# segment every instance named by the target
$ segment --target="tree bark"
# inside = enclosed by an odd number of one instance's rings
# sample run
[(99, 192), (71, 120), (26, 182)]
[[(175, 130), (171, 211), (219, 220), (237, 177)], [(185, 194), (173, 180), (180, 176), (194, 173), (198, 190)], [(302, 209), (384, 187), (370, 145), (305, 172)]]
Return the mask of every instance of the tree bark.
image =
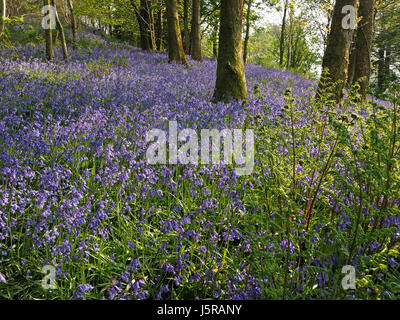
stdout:
[(243, 0), (221, 0), (219, 43), (216, 86), (214, 93), (214, 101), (221, 101), (228, 102), (232, 99), (243, 99), (248, 95), (247, 90), (244, 69), (242, 45), (242, 26)]
[(392, 61), (392, 51), (389, 45), (388, 47), (386, 47), (385, 56), (384, 69), (385, 80), (386, 82), (390, 75), (390, 68)]
[[(45, 33), (46, 51), (46, 57), (48, 61), (53, 60), (55, 56), (54, 53), (52, 33), (52, 29), (51, 28), (47, 28), (46, 30), (45, 28)], [(43, 3), (44, 6), (50, 6), (51, 4), (50, 0), (44, 0)]]
[(189, 0), (184, 0), (184, 17), (183, 15), (184, 29), (183, 40), (184, 50), (186, 54), (189, 54), (190, 48), (190, 44), (189, 25)]
[(160, 8), (157, 13), (156, 24), (155, 28), (156, 46), (159, 51), (161, 51), (163, 48), (163, 10), (164, 9)]
[(378, 55), (379, 59), (378, 64), (378, 93), (382, 93), (384, 92), (385, 74), (385, 50), (382, 44), (379, 48)]
[(53, 0), (51, 0), (52, 5), (55, 9), (55, 13), (56, 23), (57, 28), (60, 35), (60, 37), (62, 48), (64, 59), (68, 61), (69, 59), (68, 49), (67, 47), (66, 40), (63, 27), (59, 18), (57, 10), (55, 5), (55, 1)]
[(212, 34), (213, 53), (214, 58), (218, 59), (218, 41), (219, 25), (217, 22), (214, 26)]
[(0, 0), (0, 40), (2, 36), (5, 28), (6, 9), (6, 0)]
[(73, 39), (73, 44), (72, 42), (73, 48), (75, 48), (77, 47), (77, 30), (76, 19), (73, 7), (73, 3), (72, 0), (68, 0), (68, 5), (71, 16), (71, 24)]
[(187, 61), (183, 47), (181, 33), (179, 23), (178, 11), (178, 7), (177, 0), (166, 0), (167, 17), (168, 31), (168, 51), (169, 61), (187, 65)]
[(289, 28), (289, 34), (288, 43), (287, 56), (286, 69), (289, 70), (291, 65), (292, 55), (292, 48), (293, 34), (294, 16), (294, 9), (292, 4), (291, 2), (290, 9)]
[(349, 63), (348, 70), (348, 78), (347, 83), (348, 85), (352, 85), (354, 83), (354, 79), (356, 63), (356, 58), (355, 45), (353, 42), (350, 47)]
[(280, 44), (280, 58), (279, 63), (281, 67), (283, 65), (284, 53), (285, 50), (284, 45), (285, 40), (286, 22), (286, 18), (288, 6), (288, 0), (285, 0), (284, 8), (284, 12), (283, 16), (281, 29)]
[(140, 40), (140, 48), (144, 50), (155, 50), (155, 43), (153, 29), (154, 31), (154, 25), (153, 27), (154, 22), (151, 3), (151, 0), (140, 0), (140, 4), (139, 9), (134, 0), (130, 0), (131, 4), (134, 9), (137, 20), (139, 26)]
[(153, 50), (152, 31), (152, 21), (151, 17), (152, 15), (151, 4), (151, 0), (141, 0), (140, 2), (140, 6), (139, 13), (142, 25), (141, 32), (141, 48), (144, 50)]
[(375, 8), (376, 0), (364, 0), (360, 1), (359, 10), (359, 15), (363, 19), (359, 22), (359, 26), (357, 32), (355, 55), (355, 61), (356, 61), (354, 73), (353, 84), (358, 82), (360, 86), (360, 93), (362, 100), (366, 100), (369, 83), (372, 67), (371, 62), (372, 46), (374, 34)]
[(353, 6), (356, 10), (357, 6), (358, 0), (337, 0), (334, 9), (330, 31), (328, 38), (328, 42), (325, 50), (322, 67), (323, 70), (327, 70), (328, 74), (328, 79), (323, 79), (326, 81), (320, 81), (317, 92), (317, 96), (318, 96), (329, 87), (336, 83), (335, 88), (330, 88), (330, 93), (333, 94), (337, 103), (341, 103), (344, 93), (344, 87), (347, 81), (348, 73), (349, 55), (349, 51), (353, 30), (343, 28), (342, 23), (345, 16), (342, 12), (342, 8), (348, 5)]
[(247, 57), (247, 51), (249, 38), (250, 26), (250, 22), (251, 10), (252, 0), (248, 0), (248, 4), (246, 16), (246, 29), (244, 43), (243, 57), (244, 63), (246, 63)]
[(202, 60), (201, 41), (201, 30), (200, 25), (201, 15), (200, 11), (201, 5), (201, 0), (193, 0), (192, 7), (192, 42), (191, 55), (194, 60), (200, 61)]

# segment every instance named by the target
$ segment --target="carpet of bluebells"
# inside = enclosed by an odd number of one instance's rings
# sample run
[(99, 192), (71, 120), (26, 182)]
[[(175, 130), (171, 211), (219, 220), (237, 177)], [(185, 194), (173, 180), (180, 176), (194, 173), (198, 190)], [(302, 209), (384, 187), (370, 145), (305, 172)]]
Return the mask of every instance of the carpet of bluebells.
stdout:
[[(395, 299), (400, 292), (399, 257), (399, 175), (398, 171), (397, 111), (392, 104), (372, 101), (366, 106), (357, 107), (350, 99), (340, 108), (319, 106), (314, 98), (316, 82), (291, 73), (250, 64), (246, 65), (247, 84), (250, 94), (247, 100), (225, 104), (212, 102), (217, 61), (207, 58), (201, 63), (193, 61), (186, 67), (168, 63), (167, 53), (149, 53), (133, 47), (107, 43), (98, 39), (89, 47), (72, 50), (70, 62), (63, 62), (59, 50), (55, 62), (48, 63), (43, 58), (43, 46), (28, 46), (0, 51), (0, 294), (3, 299), (297, 299)], [(252, 175), (237, 177), (231, 165), (147, 165), (145, 133), (154, 128), (167, 129), (168, 121), (176, 120), (180, 128), (253, 128), (256, 134), (256, 164)], [(355, 265), (357, 288), (345, 291), (342, 286), (342, 266)], [(42, 289), (42, 268), (45, 264), (56, 267), (56, 289)]]

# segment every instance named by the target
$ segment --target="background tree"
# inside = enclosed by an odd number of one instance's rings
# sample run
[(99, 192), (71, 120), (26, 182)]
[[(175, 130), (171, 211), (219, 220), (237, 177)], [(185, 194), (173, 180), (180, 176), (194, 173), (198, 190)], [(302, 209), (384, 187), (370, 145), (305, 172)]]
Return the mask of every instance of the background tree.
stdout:
[(248, 44), (250, 33), (250, 21), (252, 6), (252, 0), (248, 0), (247, 4), (246, 17), (246, 27), (244, 43), (243, 56), (244, 63), (246, 63), (247, 56)]
[(361, 19), (358, 24), (357, 33), (355, 44), (354, 58), (355, 62), (354, 67), (354, 71), (353, 84), (358, 82), (360, 86), (360, 94), (362, 99), (365, 100), (367, 95), (367, 89), (369, 84), (372, 66), (371, 65), (372, 50), (374, 34), (375, 12), (375, 0), (364, 0), (360, 1), (358, 13)]
[(243, 4), (243, 0), (221, 0), (220, 19), (219, 46), (217, 64), (217, 74), (216, 85), (214, 93), (214, 100), (227, 102), (232, 99), (244, 99), (247, 95), (247, 91), (244, 68), (242, 45), (242, 26)]
[(6, 12), (6, 0), (0, 0), (0, 39), (2, 36), (5, 28)]
[(376, 18), (376, 44), (373, 48), (373, 63), (375, 66), (375, 70), (373, 70), (371, 82), (371, 88), (373, 93), (385, 99), (385, 90), (398, 80), (398, 75), (400, 71), (400, 3), (395, 0), (387, 0), (385, 1), (377, 1), (376, 8), (377, 13)]
[(348, 74), (349, 54), (350, 43), (353, 30), (350, 28), (344, 28), (342, 23), (345, 16), (342, 12), (342, 9), (346, 6), (351, 6), (356, 9), (358, 0), (337, 0), (335, 4), (330, 31), (329, 34), (322, 64), (322, 69), (327, 70), (329, 81), (324, 81), (327, 79), (321, 79), (318, 88), (317, 95), (330, 84), (337, 83), (335, 90), (333, 93), (337, 102), (341, 102), (344, 92), (344, 87), (346, 83)]
[(55, 2), (54, 0), (51, 0), (51, 4), (54, 8), (55, 12), (56, 26), (58, 31), (60, 35), (60, 39), (62, 47), (63, 55), (65, 60), (68, 60), (69, 58), (68, 50), (65, 36), (64, 29), (60, 20)]
[(201, 0), (193, 0), (192, 5), (192, 42), (191, 55), (194, 60), (200, 61), (202, 60), (201, 39), (201, 30), (200, 26), (201, 20), (201, 15), (200, 11), (201, 7)]
[[(49, 28), (53, 26), (49, 26), (49, 27), (45, 29), (45, 37), (46, 47), (45, 45), (46, 51), (46, 56), (47, 60), (50, 60), (54, 59), (55, 55), (54, 57), (53, 39), (52, 30), (53, 29)], [(48, 6), (48, 8), (50, 8), (51, 2), (50, 0), (44, 0), (43, 3), (44, 6)]]
[(284, 1), (283, 15), (281, 27), (280, 46), (280, 58), (279, 63), (282, 67), (283, 64), (284, 58), (285, 45), (284, 47), (285, 39), (286, 21), (287, 12), (288, 8), (289, 1), (287, 0)]
[(183, 36), (183, 40), (184, 50), (186, 54), (190, 54), (190, 46), (191, 48), (190, 42), (191, 40), (189, 34), (189, 14), (190, 0), (184, 0), (183, 2), (184, 8), (183, 13), (184, 11), (183, 21), (184, 29)]
[(75, 49), (77, 46), (77, 23), (72, 0), (67, 0), (68, 6), (70, 12), (71, 20), (71, 28), (72, 32), (73, 40), (72, 44)]
[(166, 0), (167, 19), (168, 27), (168, 51), (169, 61), (172, 62), (172, 61), (186, 65), (187, 61), (183, 47), (180, 28), (179, 22), (178, 11), (178, 7), (177, 0)]

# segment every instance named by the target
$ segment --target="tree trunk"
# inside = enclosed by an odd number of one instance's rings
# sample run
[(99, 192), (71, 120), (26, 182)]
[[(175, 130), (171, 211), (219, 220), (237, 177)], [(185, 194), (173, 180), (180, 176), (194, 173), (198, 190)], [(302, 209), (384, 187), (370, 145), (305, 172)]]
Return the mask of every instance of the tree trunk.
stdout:
[(183, 18), (184, 26), (184, 31), (183, 38), (184, 50), (186, 54), (189, 54), (190, 49), (190, 45), (189, 26), (189, 0), (184, 0), (184, 14)]
[(359, 22), (359, 26), (357, 32), (355, 56), (355, 62), (356, 60), (353, 83), (359, 82), (360, 88), (360, 93), (362, 100), (366, 100), (372, 66), (371, 63), (372, 46), (374, 34), (375, 8), (375, 0), (364, 0), (360, 1), (359, 10), (359, 15), (363, 19)]
[(181, 33), (179, 23), (178, 11), (178, 7), (177, 0), (166, 0), (167, 17), (168, 31), (168, 51), (169, 61), (183, 64), (187, 66), (187, 61), (183, 47)]
[(153, 26), (153, 20), (152, 13), (151, 0), (140, 0), (140, 7), (138, 8), (134, 0), (131, 0), (130, 3), (134, 9), (138, 24), (139, 28), (140, 38), (140, 48), (144, 50), (154, 50), (155, 42), (153, 32), (154, 27)]
[(200, 1), (202, 0), (193, 0), (192, 5), (192, 41), (191, 55), (194, 60), (200, 61), (202, 60), (201, 43), (201, 34), (200, 21), (201, 19), (200, 12), (201, 5)]
[(288, 0), (285, 0), (284, 10), (284, 14), (283, 16), (281, 29), (280, 44), (280, 58), (279, 63), (281, 67), (283, 65), (284, 53), (285, 50), (284, 45), (285, 40), (286, 22), (286, 18), (288, 6)]
[(381, 44), (381, 45), (379, 48), (378, 55), (379, 59), (378, 64), (378, 93), (383, 93), (385, 89), (384, 90), (385, 78), (385, 50), (383, 46), (383, 44)]
[(76, 19), (73, 7), (73, 3), (72, 0), (68, 0), (68, 5), (71, 16), (71, 23), (73, 39), (73, 48), (76, 48), (77, 46), (77, 32)]
[(289, 70), (291, 65), (292, 55), (292, 48), (293, 34), (294, 16), (294, 9), (292, 4), (291, 2), (290, 9), (289, 28), (289, 32), (288, 45), (287, 56), (286, 69)]
[[(46, 57), (49, 61), (53, 59), (54, 59), (55, 55), (54, 54), (52, 33), (52, 29), (50, 27), (46, 29), (45, 28), (45, 33), (46, 51)], [(44, 6), (50, 6), (51, 5), (50, 0), (44, 0), (43, 2)]]
[(218, 39), (219, 25), (217, 22), (214, 26), (214, 28), (212, 34), (213, 53), (214, 58), (216, 58), (217, 60), (218, 54)]
[(141, 0), (140, 3), (139, 15), (140, 17), (142, 26), (141, 31), (141, 48), (144, 50), (153, 50), (152, 31), (152, 21), (151, 17), (152, 15), (151, 4), (151, 0)]
[(354, 83), (354, 79), (356, 63), (356, 56), (355, 45), (353, 42), (350, 47), (349, 65), (348, 68), (348, 78), (347, 83), (348, 85), (352, 85)]
[(244, 99), (247, 95), (246, 81), (245, 76), (244, 69), (242, 45), (242, 26), (243, 0), (221, 0), (220, 19), (219, 46), (216, 85), (214, 95), (214, 101), (221, 101), (228, 102), (232, 99)]
[(64, 59), (68, 61), (69, 59), (68, 50), (65, 37), (64, 30), (58, 15), (58, 13), (55, 5), (55, 1), (53, 0), (51, 0), (52, 5), (55, 9), (55, 12), (56, 24), (58, 31), (60, 34), (61, 43), (64, 57)]
[(163, 36), (163, 10), (164, 9), (160, 8), (157, 13), (156, 25), (155, 29), (156, 39), (156, 46), (159, 51), (161, 51), (163, 48), (163, 40), (162, 42)]
[(342, 23), (345, 16), (342, 12), (342, 8), (348, 5), (352, 6), (356, 9), (356, 7), (358, 0), (337, 0), (335, 5), (327, 46), (325, 50), (322, 67), (323, 70), (327, 70), (329, 78), (319, 82), (317, 93), (317, 97), (330, 86), (335, 83), (335, 88), (331, 88), (330, 93), (334, 95), (335, 100), (339, 103), (341, 102), (344, 94), (344, 87), (346, 83), (348, 74), (349, 54), (349, 50), (351, 41), (351, 37), (353, 30), (343, 28)]
[(385, 60), (384, 65), (385, 63), (384, 69), (385, 81), (387, 81), (390, 75), (390, 68), (392, 61), (392, 56), (391, 58), (392, 52), (390, 47), (387, 47), (385, 53)]
[(213, 42), (213, 54), (214, 58), (218, 58), (218, 44), (216, 38)]
[(252, 0), (248, 0), (248, 4), (246, 16), (246, 29), (244, 43), (243, 57), (244, 63), (246, 63), (247, 57), (247, 51), (249, 38), (250, 26), (250, 22), (251, 10)]
[(6, 0), (0, 0), (0, 40), (2, 36), (5, 28), (6, 9)]

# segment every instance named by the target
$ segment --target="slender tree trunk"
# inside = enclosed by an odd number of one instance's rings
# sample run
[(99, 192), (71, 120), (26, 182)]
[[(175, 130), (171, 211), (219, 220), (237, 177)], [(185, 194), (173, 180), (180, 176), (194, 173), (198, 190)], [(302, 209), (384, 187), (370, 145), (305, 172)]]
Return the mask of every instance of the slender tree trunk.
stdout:
[(51, 0), (52, 5), (55, 9), (55, 11), (56, 25), (59, 33), (64, 57), (64, 59), (68, 61), (69, 59), (68, 49), (67, 47), (66, 40), (63, 27), (59, 18), (59, 16), (55, 5), (55, 1), (53, 0)]
[(287, 56), (286, 69), (289, 70), (290, 68), (292, 57), (292, 48), (293, 34), (294, 16), (294, 10), (292, 2), (290, 6), (290, 7), (289, 30), (289, 35), (287, 49)]
[(177, 0), (166, 0), (167, 17), (168, 31), (168, 49), (169, 61), (183, 64), (187, 66), (187, 61), (183, 47), (181, 33), (179, 24), (178, 9), (178, 5)]
[(247, 57), (247, 53), (249, 37), (250, 27), (251, 8), (252, 4), (252, 0), (248, 0), (248, 4), (246, 16), (246, 29), (244, 43), (243, 57), (244, 63), (246, 63)]
[(348, 85), (352, 85), (354, 83), (354, 79), (356, 63), (356, 51), (355, 44), (353, 41), (350, 47), (349, 65), (348, 68), (348, 78), (347, 83)]
[(355, 58), (356, 62), (355, 67), (353, 83), (358, 82), (360, 86), (360, 93), (362, 100), (366, 100), (372, 66), (371, 64), (372, 46), (374, 34), (375, 8), (376, 0), (361, 0), (359, 7), (359, 15), (363, 19), (359, 22), (359, 26), (357, 32)]
[(200, 25), (201, 17), (200, 12), (201, 4), (200, 0), (193, 0), (192, 5), (192, 42), (191, 55), (194, 60), (200, 61), (202, 60), (201, 41), (201, 30)]
[(285, 49), (285, 45), (284, 47), (285, 41), (286, 24), (286, 20), (288, 5), (288, 0), (285, 0), (284, 8), (284, 12), (283, 16), (281, 29), (280, 44), (280, 58), (279, 63), (281, 67), (283, 64), (284, 55)]
[(153, 22), (151, 4), (151, 0), (140, 0), (140, 4), (139, 9), (134, 0), (130, 0), (131, 4), (134, 9), (137, 20), (139, 26), (140, 38), (140, 45), (141, 49), (146, 50), (154, 50), (155, 43), (153, 34)]
[(157, 13), (155, 32), (156, 36), (156, 46), (159, 51), (162, 51), (163, 47), (163, 39), (162, 41), (163, 35), (163, 8), (160, 8)]
[(71, 16), (71, 23), (73, 39), (73, 48), (77, 48), (77, 30), (76, 19), (72, 0), (68, 0), (68, 5)]
[(155, 24), (154, 13), (152, 8), (152, 4), (151, 0), (149, 1), (147, 1), (147, 5), (148, 11), (150, 15), (150, 30), (151, 42), (152, 50), (155, 51), (157, 50), (155, 35)]
[(219, 27), (218, 23), (214, 25), (214, 29), (212, 35), (213, 53), (214, 58), (217, 58), (218, 56), (218, 33)]
[(392, 61), (392, 51), (390, 47), (387, 47), (385, 53), (385, 62), (384, 69), (385, 80), (386, 82), (390, 75), (390, 68)]
[(5, 28), (6, 10), (6, 0), (0, 0), (0, 40), (2, 36)]
[(218, 56), (218, 44), (216, 38), (213, 42), (213, 54), (214, 58), (217, 58)]
[(221, 101), (228, 102), (232, 99), (243, 99), (248, 95), (247, 91), (243, 60), (242, 41), (242, 26), (243, 0), (221, 0), (220, 19), (219, 45), (216, 86), (214, 93), (214, 101)]
[[(54, 59), (55, 55), (54, 54), (52, 29), (51, 28), (48, 28), (46, 29), (45, 30), (46, 51), (46, 57), (49, 61), (53, 59)], [(50, 0), (44, 0), (43, 3), (44, 6), (49, 6), (51, 5)]]
[(379, 93), (383, 93), (384, 92), (385, 76), (385, 50), (383, 46), (383, 44), (381, 44), (381, 45), (379, 48), (378, 55), (379, 59), (378, 64), (378, 91)]
[(141, 37), (141, 48), (144, 50), (153, 50), (152, 35), (152, 23), (151, 14), (152, 16), (151, 9), (151, 0), (141, 0), (140, 2), (140, 6), (139, 13), (142, 25), (141, 32), (142, 30)]
[(189, 1), (191, 0), (184, 0), (184, 17), (183, 15), (184, 29), (183, 40), (184, 50), (186, 54), (189, 54), (190, 49), (190, 45), (189, 26)]
[(328, 71), (328, 75), (329, 81), (320, 81), (317, 92), (318, 97), (326, 88), (334, 83), (338, 83), (331, 93), (334, 95), (335, 100), (339, 103), (341, 102), (344, 94), (344, 87), (347, 81), (348, 74), (349, 54), (349, 50), (351, 41), (351, 37), (353, 30), (343, 28), (342, 24), (346, 14), (342, 14), (342, 8), (348, 5), (353, 6), (356, 10), (357, 6), (358, 0), (337, 0), (334, 9), (330, 31), (328, 38), (328, 43), (324, 55), (322, 67), (323, 69)]

